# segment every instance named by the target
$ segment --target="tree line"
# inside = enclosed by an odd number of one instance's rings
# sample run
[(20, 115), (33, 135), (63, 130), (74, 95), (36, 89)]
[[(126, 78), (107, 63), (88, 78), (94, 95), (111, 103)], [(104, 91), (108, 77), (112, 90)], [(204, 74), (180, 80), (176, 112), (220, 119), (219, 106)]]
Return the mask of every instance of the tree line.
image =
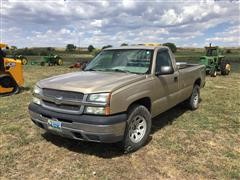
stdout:
[[(56, 48), (51, 47), (43, 48), (21, 48), (19, 49), (15, 46), (11, 46), (10, 50), (9, 50), (8, 54), (21, 55), (33, 56), (35, 55), (42, 56), (46, 56), (50, 54), (51, 53), (53, 53), (60, 52), (55, 49)], [(84, 53), (89, 53), (93, 55), (99, 54), (98, 53), (102, 50), (107, 48), (114, 47), (111, 45), (105, 45), (101, 48), (96, 48), (92, 45), (89, 45), (85, 51)], [(82, 49), (77, 49), (77, 46), (73, 44), (67, 44), (65, 48), (65, 51), (68, 52), (79, 52), (84, 50)], [(172, 51), (174, 54), (177, 50), (177, 48), (175, 44), (173, 43), (165, 43), (162, 45), (167, 46), (172, 50)], [(128, 44), (127, 43), (123, 43), (119, 46), (128, 46)]]

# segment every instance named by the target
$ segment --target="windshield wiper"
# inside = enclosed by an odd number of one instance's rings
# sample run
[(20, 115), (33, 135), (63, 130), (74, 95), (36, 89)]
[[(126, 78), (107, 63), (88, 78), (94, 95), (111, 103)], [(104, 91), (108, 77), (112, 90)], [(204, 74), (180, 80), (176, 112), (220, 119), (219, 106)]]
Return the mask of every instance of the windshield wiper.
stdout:
[(118, 72), (129, 73), (136, 74), (140, 74), (142, 73), (132, 72), (128, 70), (119, 69), (115, 68), (117, 69), (107, 68), (106, 68), (104, 69), (88, 69), (84, 71), (107, 71)]
[(87, 70), (83, 70), (86, 71), (97, 71), (94, 69), (85, 69)]
[(117, 72), (129, 73), (136, 74), (141, 74), (143, 73), (133, 72), (128, 70), (118, 69), (105, 69), (107, 70)]
[(116, 72), (121, 72), (130, 73), (134, 73), (128, 70), (116, 69), (115, 69), (109, 69)]
[(104, 71), (106, 69), (91, 69), (93, 68), (84, 70), (85, 71)]

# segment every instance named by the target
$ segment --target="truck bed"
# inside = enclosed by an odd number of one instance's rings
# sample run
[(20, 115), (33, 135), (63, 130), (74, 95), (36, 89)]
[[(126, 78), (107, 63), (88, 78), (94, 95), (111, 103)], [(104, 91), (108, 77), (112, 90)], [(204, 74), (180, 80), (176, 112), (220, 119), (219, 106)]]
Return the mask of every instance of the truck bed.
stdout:
[(184, 62), (176, 62), (176, 64), (178, 68), (179, 69), (183, 69), (197, 66), (202, 66), (204, 65), (190, 63)]

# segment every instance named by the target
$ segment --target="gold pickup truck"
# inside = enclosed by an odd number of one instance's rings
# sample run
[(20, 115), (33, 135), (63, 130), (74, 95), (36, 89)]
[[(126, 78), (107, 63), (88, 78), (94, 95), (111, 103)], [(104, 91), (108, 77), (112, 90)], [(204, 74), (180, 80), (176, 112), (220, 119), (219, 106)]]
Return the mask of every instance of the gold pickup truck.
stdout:
[(70, 73), (52, 77), (39, 81), (34, 88), (33, 93), (33, 99), (29, 106), (29, 111), (32, 121), (39, 127), (51, 132), (62, 136), (80, 140), (111, 143), (116, 142), (121, 142), (124, 152), (130, 152), (138, 149), (145, 144), (149, 135), (151, 130), (152, 118), (182, 102), (185, 101), (193, 111), (199, 107), (200, 90), (205, 84), (205, 67), (202, 65), (182, 63), (176, 63), (174, 56), (168, 47), (162, 46), (127, 46), (118, 48), (109, 48), (104, 50), (93, 59), (86, 67), (83, 71)]

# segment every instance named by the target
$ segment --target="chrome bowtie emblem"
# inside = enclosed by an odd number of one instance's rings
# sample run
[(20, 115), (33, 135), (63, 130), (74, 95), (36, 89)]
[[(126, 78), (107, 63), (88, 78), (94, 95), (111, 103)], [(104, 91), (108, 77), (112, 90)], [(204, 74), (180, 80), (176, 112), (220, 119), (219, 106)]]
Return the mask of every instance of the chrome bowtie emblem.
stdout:
[(57, 104), (61, 104), (61, 99), (62, 101), (63, 97), (56, 97), (55, 103)]

